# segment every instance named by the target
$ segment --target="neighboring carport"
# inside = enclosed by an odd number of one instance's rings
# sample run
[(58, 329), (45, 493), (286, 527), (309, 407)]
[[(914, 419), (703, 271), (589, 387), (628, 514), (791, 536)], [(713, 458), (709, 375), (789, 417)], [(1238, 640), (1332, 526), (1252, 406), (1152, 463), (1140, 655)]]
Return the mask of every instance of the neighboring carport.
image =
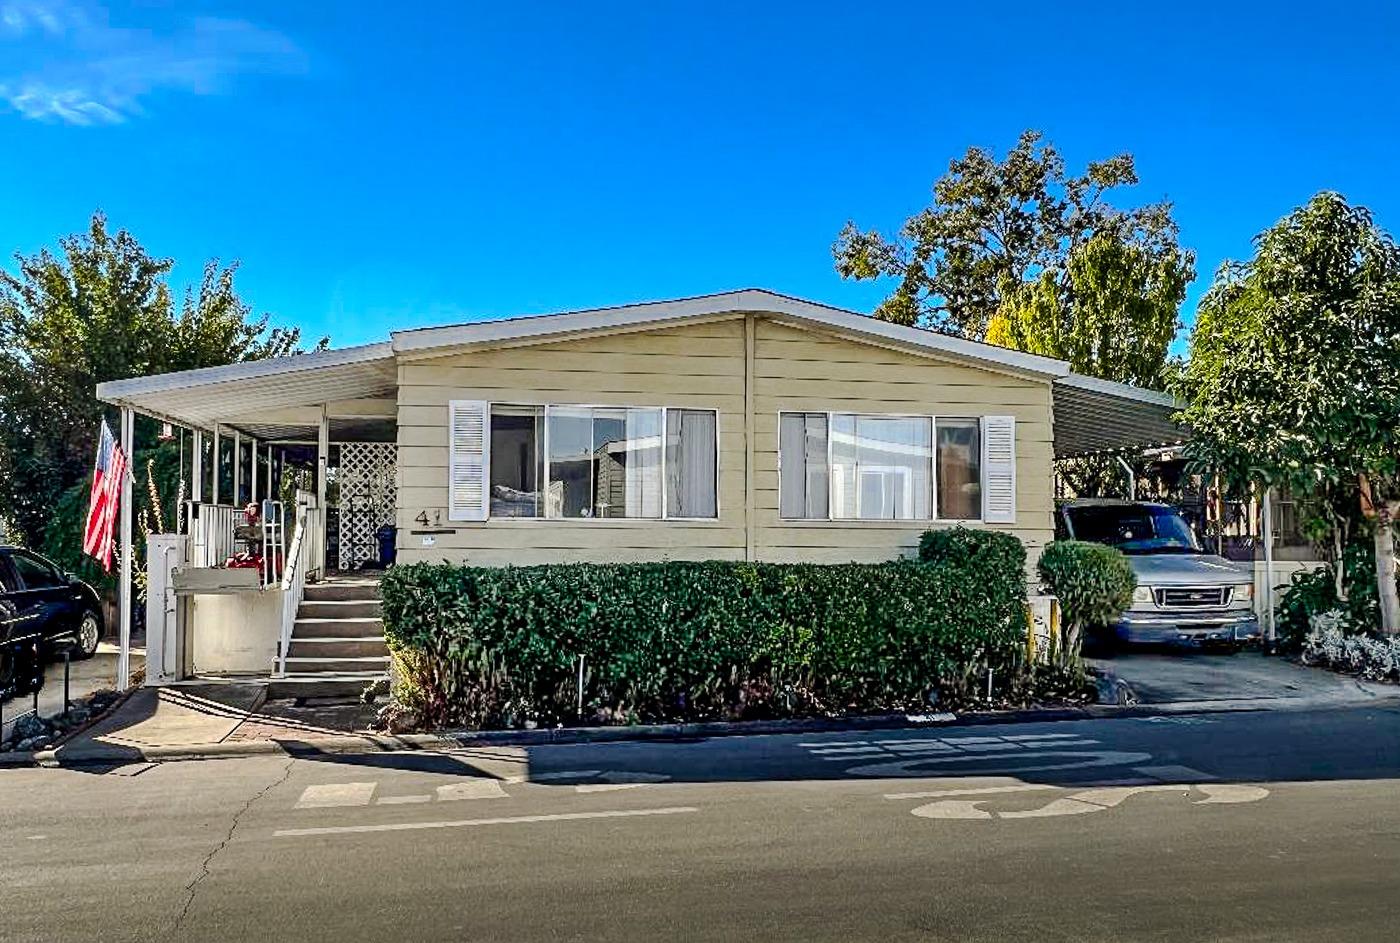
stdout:
[(1187, 431), (1172, 418), (1182, 405), (1169, 394), (1072, 373), (1055, 379), (1053, 389), (1054, 451), (1056, 460), (1096, 454), (1138, 452), (1146, 449), (1181, 443), (1187, 438)]

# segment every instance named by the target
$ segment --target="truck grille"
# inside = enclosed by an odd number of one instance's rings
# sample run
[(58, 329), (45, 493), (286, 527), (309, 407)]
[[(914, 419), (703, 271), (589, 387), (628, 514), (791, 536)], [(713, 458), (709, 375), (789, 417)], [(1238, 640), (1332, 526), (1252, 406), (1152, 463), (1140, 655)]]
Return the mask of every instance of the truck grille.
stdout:
[(1218, 608), (1228, 605), (1231, 595), (1231, 587), (1207, 587), (1183, 587), (1161, 588), (1156, 590), (1157, 603), (1160, 607), (1173, 609), (1194, 608)]

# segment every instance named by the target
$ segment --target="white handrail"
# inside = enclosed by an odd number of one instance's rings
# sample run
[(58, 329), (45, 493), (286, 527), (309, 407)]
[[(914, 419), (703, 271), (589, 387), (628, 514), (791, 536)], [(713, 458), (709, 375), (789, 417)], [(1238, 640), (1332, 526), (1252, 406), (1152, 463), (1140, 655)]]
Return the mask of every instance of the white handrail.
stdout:
[(282, 620), (276, 668), (276, 677), (284, 677), (286, 673), (285, 665), (298, 611), (303, 599), (312, 538), (319, 526), (320, 518), (319, 508), (303, 505), (298, 507), (297, 520), (291, 543), (287, 551), (281, 586), (283, 592), (282, 605)]

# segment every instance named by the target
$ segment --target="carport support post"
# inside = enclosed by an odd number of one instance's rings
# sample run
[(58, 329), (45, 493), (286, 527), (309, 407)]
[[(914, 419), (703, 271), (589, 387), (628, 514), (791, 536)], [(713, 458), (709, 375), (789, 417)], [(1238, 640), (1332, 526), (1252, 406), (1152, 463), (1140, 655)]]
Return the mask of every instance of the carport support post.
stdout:
[(317, 552), (316, 557), (317, 567), (323, 578), (326, 571), (327, 560), (326, 531), (328, 516), (326, 507), (329, 446), (329, 418), (327, 408), (323, 405), (318, 429), (317, 494), (317, 505), (320, 510), (320, 522), (319, 533), (315, 535)]
[(193, 440), (192, 450), (190, 499), (197, 504), (202, 502), (203, 498), (203, 433), (198, 430), (192, 430)]
[(1271, 652), (1275, 644), (1273, 558), (1273, 536), (1272, 487), (1266, 487), (1263, 494), (1261, 531), (1264, 548), (1264, 557), (1265, 569), (1261, 602), (1264, 608), (1264, 636), (1266, 648)]
[(221, 445), (220, 426), (216, 424), (213, 431), (212, 444), (212, 473), (211, 504), (219, 505), (220, 475), (220, 455)]
[[(122, 478), (119, 514), (120, 520), (119, 628), (119, 655), (117, 669), (117, 689), (124, 692), (130, 684), (130, 642), (133, 595), (132, 576), (133, 553), (132, 540), (132, 474), (129, 466)], [(121, 446), (129, 465), (133, 458), (134, 415), (130, 406), (122, 406), (120, 427)]]
[(242, 507), (241, 475), (242, 467), (242, 445), (240, 432), (235, 429), (233, 437), (232, 505), (236, 507)]

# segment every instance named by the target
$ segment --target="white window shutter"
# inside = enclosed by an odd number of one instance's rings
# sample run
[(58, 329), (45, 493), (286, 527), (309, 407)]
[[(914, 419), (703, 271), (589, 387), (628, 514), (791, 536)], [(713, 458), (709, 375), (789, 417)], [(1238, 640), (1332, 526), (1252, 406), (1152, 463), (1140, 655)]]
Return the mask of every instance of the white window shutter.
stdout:
[(983, 416), (982, 421), (982, 475), (983, 521), (987, 523), (1016, 523), (1016, 469), (1015, 416)]
[(448, 499), (449, 519), (453, 521), (485, 521), (488, 515), (488, 471), (489, 465), (488, 404), (484, 401), (459, 400), (449, 402), (449, 438)]

